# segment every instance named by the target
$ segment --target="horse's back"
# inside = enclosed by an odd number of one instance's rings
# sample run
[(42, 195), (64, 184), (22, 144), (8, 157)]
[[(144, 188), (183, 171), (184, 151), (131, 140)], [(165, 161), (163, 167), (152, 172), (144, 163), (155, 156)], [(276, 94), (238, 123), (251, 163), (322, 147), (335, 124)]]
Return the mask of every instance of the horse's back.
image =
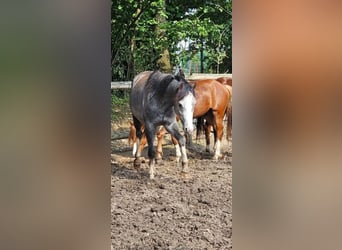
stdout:
[(232, 86), (232, 78), (230, 77), (222, 77), (215, 79), (222, 84), (224, 85), (231, 86)]
[(172, 111), (174, 110), (169, 107), (173, 105), (174, 97), (171, 96), (176, 94), (176, 92), (171, 90), (175, 89), (179, 84), (172, 75), (162, 73), (157, 70), (155, 71), (146, 71), (139, 74), (134, 78), (133, 82), (133, 86), (131, 91), (130, 106), (133, 115), (141, 122), (147, 119), (156, 123), (161, 123), (160, 119), (163, 117), (167, 118), (170, 117), (173, 119), (175, 115)]
[(194, 117), (202, 116), (211, 109), (216, 111), (217, 110), (221, 111), (226, 109), (229, 98), (229, 92), (221, 83), (214, 79), (207, 79), (205, 80), (200, 80), (196, 82), (195, 87), (196, 100), (197, 100), (195, 108)]
[(133, 80), (131, 93), (130, 96), (130, 108), (132, 112), (133, 116), (134, 116), (139, 120), (142, 122), (143, 118), (142, 113), (143, 115), (143, 108), (144, 90), (146, 83), (153, 72), (154, 71), (144, 71), (135, 76)]
[(225, 112), (226, 109), (230, 100), (230, 94), (228, 88), (226, 88), (230, 86), (224, 85), (223, 85), (219, 82), (216, 79), (213, 83), (216, 89), (216, 109), (221, 111)]
[(194, 87), (194, 91), (196, 99), (196, 102), (194, 112), (194, 117), (198, 117), (203, 115), (209, 111), (209, 110), (212, 106), (213, 100), (212, 96), (216, 95), (214, 94), (216, 93), (212, 93), (213, 89), (209, 80), (199, 80), (195, 82)]
[(150, 76), (153, 72), (154, 71), (145, 71), (140, 73), (134, 77), (132, 87), (135, 87), (135, 85), (142, 85), (146, 84), (147, 81)]

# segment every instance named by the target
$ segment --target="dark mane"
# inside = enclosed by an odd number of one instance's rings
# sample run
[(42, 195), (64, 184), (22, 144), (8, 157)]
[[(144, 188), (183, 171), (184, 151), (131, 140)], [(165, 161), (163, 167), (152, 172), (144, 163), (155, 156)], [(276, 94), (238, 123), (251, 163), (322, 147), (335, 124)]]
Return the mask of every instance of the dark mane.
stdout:
[(154, 92), (162, 94), (165, 93), (167, 88), (174, 78), (172, 75), (166, 74), (161, 73), (158, 69), (157, 71), (155, 71), (151, 74), (146, 83), (146, 88)]
[(175, 79), (181, 82), (181, 87), (177, 93), (176, 98), (178, 100), (182, 99), (183, 98), (190, 92), (193, 94), (194, 94), (193, 88), (192, 87), (186, 79), (181, 76), (175, 76)]
[(152, 73), (147, 80), (145, 88), (149, 90), (151, 95), (150, 94), (151, 97), (155, 96), (159, 96), (161, 98), (167, 97), (169, 95), (175, 93), (168, 93), (167, 88), (174, 87), (169, 85), (174, 81), (172, 80), (176, 80), (181, 83), (180, 87), (178, 86), (179, 85), (175, 86), (175, 92), (177, 87), (179, 87), (179, 88), (176, 95), (176, 100), (180, 100), (181, 99), (190, 92), (194, 93), (193, 92), (193, 89), (189, 83), (182, 77), (177, 75), (178, 76), (176, 76), (169, 74), (164, 74), (157, 70)]

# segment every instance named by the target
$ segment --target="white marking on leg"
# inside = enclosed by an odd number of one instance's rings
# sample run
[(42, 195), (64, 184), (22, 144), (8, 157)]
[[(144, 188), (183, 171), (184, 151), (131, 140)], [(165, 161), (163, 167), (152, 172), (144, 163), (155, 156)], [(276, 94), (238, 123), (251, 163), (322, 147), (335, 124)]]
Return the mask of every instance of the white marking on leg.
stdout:
[(139, 157), (141, 157), (141, 153), (140, 146), (141, 141), (138, 137), (136, 143), (137, 144), (137, 148), (136, 155), (137, 159)]
[(216, 144), (215, 145), (216, 149), (215, 150), (215, 159), (217, 160), (220, 155), (221, 155), (220, 150), (221, 146), (220, 145), (220, 140), (217, 140)]
[(155, 173), (154, 168), (154, 159), (151, 159), (149, 163), (149, 171), (150, 179), (154, 179), (154, 171)]
[(206, 145), (206, 152), (210, 152), (210, 146), (208, 145)]
[(185, 145), (184, 147), (183, 145), (181, 148), (182, 161), (183, 163), (188, 162), (187, 154), (186, 149)]
[(132, 152), (133, 156), (135, 156), (137, 151), (137, 141), (133, 143), (133, 151)]
[(181, 153), (179, 144), (177, 144), (175, 145), (176, 157), (176, 161), (179, 162), (180, 158), (182, 155), (182, 153)]
[(187, 156), (186, 147), (184, 146), (181, 147), (182, 159), (182, 171), (183, 173), (187, 173), (189, 172), (188, 165), (188, 160)]

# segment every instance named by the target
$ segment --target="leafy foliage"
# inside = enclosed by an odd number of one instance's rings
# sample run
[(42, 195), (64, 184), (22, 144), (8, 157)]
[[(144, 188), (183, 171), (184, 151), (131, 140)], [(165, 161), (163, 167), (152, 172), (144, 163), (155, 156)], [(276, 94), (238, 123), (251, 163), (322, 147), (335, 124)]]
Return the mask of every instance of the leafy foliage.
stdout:
[[(224, 72), (232, 70), (231, 62), (232, 48), (231, 50), (232, 36), (232, 0), (215, 0), (211, 1), (199, 0), (192, 0), (188, 1), (178, 0), (112, 0), (112, 77), (116, 80), (131, 80), (136, 73), (141, 71), (154, 69), (158, 67), (165, 71), (164, 66), (169, 64), (173, 65), (184, 64), (190, 60), (199, 61), (198, 56), (199, 52), (203, 51), (203, 58), (206, 72)], [(188, 46), (179, 47), (180, 42)]]

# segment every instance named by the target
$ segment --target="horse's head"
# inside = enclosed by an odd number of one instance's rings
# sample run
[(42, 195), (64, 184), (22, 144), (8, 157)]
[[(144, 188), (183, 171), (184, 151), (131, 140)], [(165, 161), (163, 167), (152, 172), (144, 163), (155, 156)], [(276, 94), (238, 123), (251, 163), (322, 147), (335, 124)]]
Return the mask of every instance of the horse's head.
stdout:
[(179, 81), (180, 84), (177, 90), (176, 101), (175, 105), (174, 105), (176, 113), (180, 118), (184, 129), (185, 133), (190, 134), (191, 134), (194, 129), (193, 122), (193, 114), (196, 101), (194, 94), (193, 89), (189, 83), (182, 77), (176, 76), (176, 80)]

